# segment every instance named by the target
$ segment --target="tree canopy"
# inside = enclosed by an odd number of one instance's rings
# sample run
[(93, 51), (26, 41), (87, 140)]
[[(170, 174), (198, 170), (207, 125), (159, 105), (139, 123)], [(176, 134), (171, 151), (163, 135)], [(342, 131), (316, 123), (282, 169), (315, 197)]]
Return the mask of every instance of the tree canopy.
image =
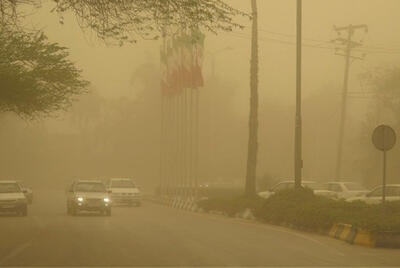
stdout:
[[(29, 15), (25, 11), (32, 7), (40, 7), (42, 0), (0, 0), (0, 111), (10, 111), (24, 117), (34, 117), (45, 114), (50, 114), (55, 111), (67, 108), (75, 96), (84, 92), (88, 83), (82, 79), (81, 73), (68, 58), (67, 49), (55, 43), (50, 43), (42, 32), (33, 32), (24, 27), (24, 17)], [(194, 29), (201, 28), (211, 32), (224, 31), (229, 31), (236, 27), (241, 27), (232, 19), (238, 15), (248, 16), (246, 14), (231, 7), (221, 0), (73, 0), (51, 0), (54, 5), (53, 12), (58, 12), (62, 24), (64, 14), (69, 13), (74, 14), (81, 28), (94, 31), (99, 38), (107, 42), (112, 41), (122, 44), (126, 42), (133, 43), (140, 39), (157, 39), (163, 34), (172, 34), (174, 30), (185, 28)]]
[(2, 28), (0, 31), (0, 111), (4, 112), (7, 111), (14, 112), (22, 117), (30, 118), (48, 114), (58, 110), (67, 108), (71, 102), (74, 96), (84, 92), (88, 82), (82, 79), (80, 70), (76, 68), (72, 62), (68, 60), (68, 53), (66, 48), (62, 47), (55, 43), (49, 43), (43, 33), (37, 32), (30, 32), (32, 33), (18, 31), (8, 28)]
[[(248, 16), (247, 14), (228, 5), (222, 0), (95, 0), (53, 0), (55, 5), (52, 11), (60, 13), (60, 22), (63, 23), (63, 15), (68, 12), (72, 12), (76, 17), (81, 28), (93, 30), (99, 38), (107, 41), (116, 40), (121, 43), (126, 42), (135, 42), (139, 39), (158, 39), (167, 26), (168, 29), (195, 28), (201, 28), (215, 33), (219, 31), (230, 31), (234, 28), (241, 26), (233, 20), (236, 15)], [(18, 25), (18, 19), (21, 13), (17, 6), (24, 4), (27, 5), (39, 5), (43, 1), (37, 0), (0, 0), (0, 21), (13, 21)]]

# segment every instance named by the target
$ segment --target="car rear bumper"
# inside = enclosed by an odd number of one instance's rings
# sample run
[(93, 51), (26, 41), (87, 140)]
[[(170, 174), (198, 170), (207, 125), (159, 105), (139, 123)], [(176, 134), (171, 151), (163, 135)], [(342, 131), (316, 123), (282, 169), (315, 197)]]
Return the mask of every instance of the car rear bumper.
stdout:
[(113, 197), (112, 200), (113, 204), (116, 205), (131, 204), (136, 203), (140, 203), (141, 201), (141, 197), (139, 196), (124, 196), (122, 197)]
[(26, 205), (27, 204), (21, 203), (15, 203), (11, 204), (0, 204), (0, 212), (9, 212), (22, 210)]

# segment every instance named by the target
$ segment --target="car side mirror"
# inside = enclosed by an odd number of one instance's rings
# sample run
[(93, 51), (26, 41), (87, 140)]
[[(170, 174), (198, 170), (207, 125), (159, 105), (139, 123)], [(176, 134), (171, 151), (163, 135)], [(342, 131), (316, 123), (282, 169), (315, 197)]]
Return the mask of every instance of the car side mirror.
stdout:
[(28, 191), (25, 189), (21, 191), (24, 193), (25, 195)]

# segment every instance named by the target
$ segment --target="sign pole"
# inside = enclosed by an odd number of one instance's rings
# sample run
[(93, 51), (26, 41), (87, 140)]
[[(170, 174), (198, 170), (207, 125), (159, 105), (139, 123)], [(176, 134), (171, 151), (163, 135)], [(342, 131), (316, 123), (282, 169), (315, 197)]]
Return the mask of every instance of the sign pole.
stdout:
[(383, 165), (382, 192), (382, 204), (384, 204), (386, 200), (386, 180), (387, 158), (387, 151), (391, 150), (394, 146), (396, 143), (396, 134), (394, 130), (389, 126), (385, 125), (381, 125), (377, 127), (376, 127), (373, 133), (372, 137), (372, 141), (375, 146), (377, 149), (382, 151), (383, 153)]

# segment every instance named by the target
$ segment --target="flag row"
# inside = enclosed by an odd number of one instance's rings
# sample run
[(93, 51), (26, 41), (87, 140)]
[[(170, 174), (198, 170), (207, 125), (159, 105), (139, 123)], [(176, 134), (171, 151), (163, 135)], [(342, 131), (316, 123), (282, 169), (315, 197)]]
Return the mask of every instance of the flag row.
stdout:
[(172, 96), (180, 94), (186, 89), (192, 89), (201, 87), (204, 85), (204, 81), (202, 73), (202, 66), (204, 55), (204, 35), (198, 31), (192, 31), (189, 33), (181, 33), (177, 35), (166, 37), (161, 48), (161, 53), (160, 57), (161, 61), (161, 71), (162, 75), (161, 82), (161, 88), (164, 95), (168, 96)]

